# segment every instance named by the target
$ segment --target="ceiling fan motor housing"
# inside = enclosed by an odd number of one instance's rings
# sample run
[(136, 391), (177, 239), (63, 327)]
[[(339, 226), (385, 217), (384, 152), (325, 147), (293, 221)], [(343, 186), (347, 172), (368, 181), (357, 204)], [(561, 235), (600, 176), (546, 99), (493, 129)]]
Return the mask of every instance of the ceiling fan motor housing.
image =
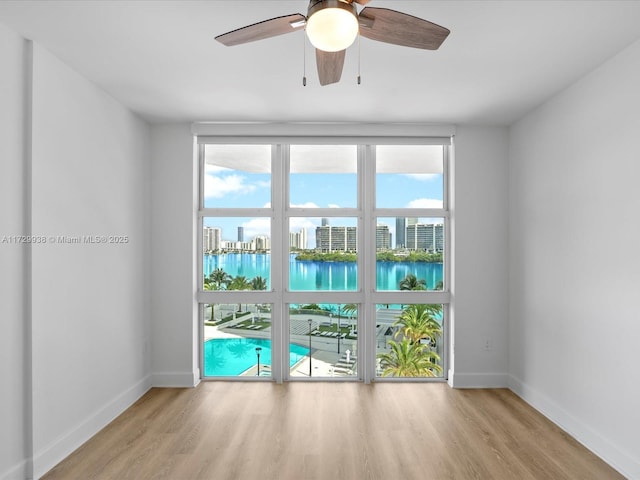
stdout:
[(339, 8), (348, 11), (354, 15), (354, 17), (357, 17), (357, 11), (356, 7), (354, 3), (342, 0), (310, 0), (307, 14), (307, 18), (309, 18), (316, 12), (325, 8)]
[(311, 0), (309, 5), (308, 12), (306, 30), (308, 38), (317, 49), (328, 52), (335, 52), (343, 50), (352, 44), (357, 36), (359, 30), (357, 12), (355, 5), (341, 0)]

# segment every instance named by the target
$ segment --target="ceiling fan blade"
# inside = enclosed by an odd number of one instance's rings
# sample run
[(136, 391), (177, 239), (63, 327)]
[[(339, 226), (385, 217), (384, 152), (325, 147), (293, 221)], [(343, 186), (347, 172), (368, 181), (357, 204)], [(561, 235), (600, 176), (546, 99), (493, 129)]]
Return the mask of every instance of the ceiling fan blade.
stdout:
[(369, 3), (372, 0), (353, 0), (353, 2), (361, 5), (365, 5)]
[(328, 52), (316, 49), (316, 61), (320, 85), (324, 86), (329, 84), (336, 83), (340, 80), (344, 64), (346, 50), (343, 50), (335, 52)]
[(398, 11), (382, 8), (365, 7), (359, 14), (360, 34), (365, 37), (374, 40), (387, 43), (410, 47), (432, 50), (437, 50), (450, 33), (448, 29), (425, 20)]
[(296, 31), (302, 29), (306, 22), (306, 17), (298, 13), (274, 18), (234, 30), (215, 37), (215, 39), (227, 46), (232, 46), (268, 38)]

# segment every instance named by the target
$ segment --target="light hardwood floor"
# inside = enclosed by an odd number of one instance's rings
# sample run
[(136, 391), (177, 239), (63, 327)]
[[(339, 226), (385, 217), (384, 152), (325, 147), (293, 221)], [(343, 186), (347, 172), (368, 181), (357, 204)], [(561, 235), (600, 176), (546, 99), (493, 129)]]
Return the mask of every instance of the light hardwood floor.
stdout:
[(507, 389), (457, 390), (442, 384), (390, 383), (370, 385), (354, 383), (298, 383), (206, 382), (193, 389), (153, 389), (98, 434), (47, 474), (44, 479), (93, 479), (250, 480), (329, 479), (333, 480), (396, 479), (488, 479), (492, 480), (555, 479), (603, 480), (624, 478)]

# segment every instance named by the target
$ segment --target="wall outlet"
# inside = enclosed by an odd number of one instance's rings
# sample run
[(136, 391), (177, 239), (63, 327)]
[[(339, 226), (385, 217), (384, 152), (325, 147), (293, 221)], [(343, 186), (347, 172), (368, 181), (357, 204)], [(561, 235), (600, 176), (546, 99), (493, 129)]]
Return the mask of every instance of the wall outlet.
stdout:
[(492, 342), (490, 338), (485, 338), (483, 346), (483, 350), (486, 351), (491, 351), (492, 349)]

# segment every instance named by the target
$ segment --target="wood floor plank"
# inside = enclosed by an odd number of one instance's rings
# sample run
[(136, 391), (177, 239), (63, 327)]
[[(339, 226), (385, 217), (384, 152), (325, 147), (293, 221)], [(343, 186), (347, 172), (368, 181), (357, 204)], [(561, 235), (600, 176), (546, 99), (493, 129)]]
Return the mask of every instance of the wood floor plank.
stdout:
[(479, 479), (505, 480), (572, 479), (617, 480), (623, 477), (510, 391), (502, 389), (457, 390), (440, 383), (389, 383), (370, 385), (355, 383), (322, 383), (206, 382), (193, 389), (153, 389), (93, 438), (48, 473), (43, 479), (152, 480), (243, 480), (257, 478), (264, 480), (326, 480), (349, 479), (365, 480), (412, 479), (456, 480)]

